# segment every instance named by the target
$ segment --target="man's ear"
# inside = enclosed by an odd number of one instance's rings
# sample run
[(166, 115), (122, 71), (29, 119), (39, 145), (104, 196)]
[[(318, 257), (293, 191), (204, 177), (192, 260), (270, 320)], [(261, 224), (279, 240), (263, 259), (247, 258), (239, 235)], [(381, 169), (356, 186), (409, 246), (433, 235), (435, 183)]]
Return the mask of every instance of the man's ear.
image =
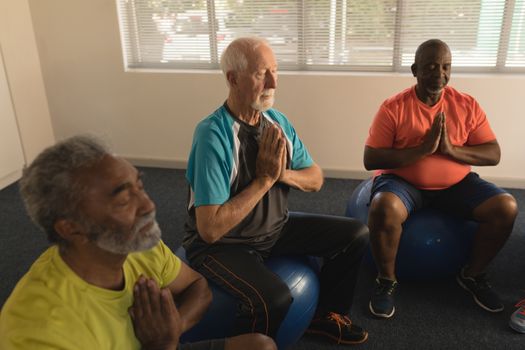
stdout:
[(237, 82), (237, 76), (235, 72), (233, 71), (228, 71), (226, 74), (226, 78), (228, 82), (230, 87), (236, 86)]
[(415, 63), (414, 62), (411, 66), (411, 71), (414, 77), (418, 76), (417, 75), (417, 64)]
[(83, 231), (79, 224), (69, 219), (58, 219), (54, 224), (54, 229), (65, 241), (69, 242), (78, 241), (79, 239), (83, 242), (88, 240), (87, 235)]

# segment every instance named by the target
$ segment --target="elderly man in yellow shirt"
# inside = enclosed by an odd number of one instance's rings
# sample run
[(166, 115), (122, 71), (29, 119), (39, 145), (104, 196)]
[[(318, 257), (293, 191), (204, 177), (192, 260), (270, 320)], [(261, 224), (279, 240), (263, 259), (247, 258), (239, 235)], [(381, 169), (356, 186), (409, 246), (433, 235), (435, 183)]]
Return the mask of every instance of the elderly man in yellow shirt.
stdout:
[(211, 294), (205, 279), (175, 256), (161, 240), (161, 232), (155, 219), (155, 206), (144, 189), (140, 174), (130, 163), (113, 155), (97, 141), (89, 137), (73, 137), (47, 149), (39, 155), (25, 171), (20, 183), (21, 193), (28, 212), (33, 221), (46, 232), (52, 245), (34, 263), (17, 285), (0, 312), (0, 348), (4, 350), (17, 349), (156, 349), (170, 350), (207, 349), (276, 349), (274, 342), (263, 334), (248, 334), (226, 339), (209, 340), (191, 344), (179, 344), (180, 335), (197, 323), (211, 301)]

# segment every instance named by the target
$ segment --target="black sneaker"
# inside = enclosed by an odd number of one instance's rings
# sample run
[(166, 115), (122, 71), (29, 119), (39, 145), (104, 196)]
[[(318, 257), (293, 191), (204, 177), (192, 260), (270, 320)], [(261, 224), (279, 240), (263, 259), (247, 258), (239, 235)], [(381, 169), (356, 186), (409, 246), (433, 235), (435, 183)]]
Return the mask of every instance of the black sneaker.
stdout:
[(457, 280), (460, 286), (471, 293), (476, 303), (484, 309), (490, 312), (499, 312), (505, 308), (497, 295), (493, 290), (488, 281), (486, 274), (484, 273), (474, 277), (466, 277), (464, 274), (464, 267), (457, 276)]
[(375, 285), (374, 290), (369, 303), (369, 308), (372, 314), (378, 317), (384, 318), (388, 318), (392, 317), (395, 311), (394, 301), (394, 297), (398, 282), (377, 277), (375, 281)]
[(359, 344), (365, 342), (368, 337), (368, 333), (360, 327), (352, 323), (352, 322), (348, 317), (335, 313), (331, 312), (323, 317), (313, 319), (309, 327), (306, 331), (306, 333), (328, 337), (329, 338), (338, 344)]

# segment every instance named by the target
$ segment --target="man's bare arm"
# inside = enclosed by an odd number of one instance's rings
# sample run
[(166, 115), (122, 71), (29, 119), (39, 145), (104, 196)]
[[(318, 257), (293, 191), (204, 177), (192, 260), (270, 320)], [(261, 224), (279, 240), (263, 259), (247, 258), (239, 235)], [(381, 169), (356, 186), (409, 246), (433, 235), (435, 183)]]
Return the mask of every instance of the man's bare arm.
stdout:
[(181, 264), (181, 269), (175, 280), (167, 286), (175, 299), (180, 316), (181, 324), (181, 331), (184, 332), (191, 328), (201, 319), (212, 300), (212, 295), (205, 278), (182, 261)]
[(207, 205), (196, 207), (196, 217), (197, 229), (202, 239), (206, 242), (211, 244), (218, 240), (244, 219), (268, 191), (272, 187), (275, 182), (270, 179), (264, 178), (257, 178), (247, 187), (242, 191), (222, 205)]
[(208, 243), (212, 243), (218, 240), (243, 220), (270, 189), (279, 178), (281, 173), (283, 155), (285, 151), (285, 141), (280, 129), (273, 125), (264, 130), (259, 145), (259, 149), (256, 162), (256, 175), (254, 180), (243, 190), (223, 204), (219, 205), (205, 205), (196, 207), (196, 218), (197, 230), (204, 241)]
[(446, 155), (460, 162), (471, 165), (478, 166), (485, 166), (496, 165), (500, 162), (501, 152), (500, 147), (496, 139), (495, 140), (481, 144), (472, 146), (456, 146), (451, 143), (448, 134), (446, 126), (445, 119), (443, 119), (443, 130), (439, 150), (442, 154)]
[(314, 163), (309, 167), (302, 169), (297, 170), (285, 169), (282, 173), (279, 181), (289, 186), (302, 191), (307, 192), (315, 192), (320, 190), (323, 184), (324, 179), (322, 170), (318, 165)]

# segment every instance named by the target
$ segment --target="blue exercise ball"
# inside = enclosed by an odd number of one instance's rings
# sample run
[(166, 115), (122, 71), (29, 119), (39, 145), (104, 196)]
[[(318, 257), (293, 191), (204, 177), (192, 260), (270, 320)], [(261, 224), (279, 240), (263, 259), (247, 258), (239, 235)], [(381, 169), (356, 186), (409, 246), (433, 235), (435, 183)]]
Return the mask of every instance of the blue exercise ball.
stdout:
[(368, 207), (370, 200), (371, 190), (373, 183), (372, 179), (368, 179), (360, 183), (353, 192), (348, 202), (345, 215), (357, 219), (366, 225), (368, 221)]
[[(264, 263), (268, 268), (279, 276), (287, 285), (290, 290), (293, 300), (287, 313), (279, 328), (275, 341), (279, 349), (285, 349), (297, 342), (309, 325), (316, 310), (320, 287), (315, 264), (308, 256), (284, 256), (270, 258)], [(210, 280), (209, 285), (213, 295), (213, 300), (209, 308), (199, 323), (182, 335), (181, 342), (193, 342), (206, 339), (221, 338), (232, 336), (238, 305), (237, 300), (225, 292)], [(185, 250), (181, 247), (174, 253), (186, 262)]]
[[(474, 234), (478, 226), (476, 222), (462, 219), (432, 208), (423, 208), (412, 213), (403, 225), (403, 229), (396, 260), (396, 274), (399, 279), (412, 280), (419, 280), (443, 278), (455, 275), (467, 261), (471, 251)], [(346, 216), (355, 218), (366, 224), (368, 220), (368, 208), (373, 179), (369, 179), (364, 181), (356, 188), (347, 204)], [(373, 264), (371, 252), (365, 260)]]

